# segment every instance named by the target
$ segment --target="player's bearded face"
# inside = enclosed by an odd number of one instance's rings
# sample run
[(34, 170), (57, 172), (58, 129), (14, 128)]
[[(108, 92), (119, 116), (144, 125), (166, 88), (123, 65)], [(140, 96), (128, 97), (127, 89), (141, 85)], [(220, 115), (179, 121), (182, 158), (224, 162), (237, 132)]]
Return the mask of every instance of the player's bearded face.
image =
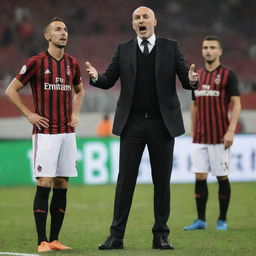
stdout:
[(217, 60), (218, 60), (222, 53), (222, 51), (218, 42), (219, 41), (214, 41), (204, 40), (202, 46), (202, 55), (207, 63), (211, 64)]
[(48, 30), (46, 34), (46, 39), (58, 48), (63, 48), (66, 46), (68, 38), (68, 34), (67, 29), (64, 23), (62, 22), (56, 22), (58, 21), (51, 23)]

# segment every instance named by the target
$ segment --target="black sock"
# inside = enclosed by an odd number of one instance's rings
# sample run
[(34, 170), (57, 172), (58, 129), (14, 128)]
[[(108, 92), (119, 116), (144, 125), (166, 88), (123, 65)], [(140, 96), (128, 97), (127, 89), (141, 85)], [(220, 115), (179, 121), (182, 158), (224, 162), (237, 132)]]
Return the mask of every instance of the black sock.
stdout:
[(221, 220), (225, 221), (226, 219), (227, 212), (230, 200), (231, 191), (230, 184), (228, 179), (223, 180), (219, 180), (218, 178), (219, 188), (219, 201), (220, 211), (219, 220)]
[(56, 240), (58, 240), (59, 233), (62, 225), (65, 213), (66, 205), (66, 197), (67, 189), (61, 189), (53, 188), (53, 194), (50, 208), (51, 216), (51, 221), (50, 238), (50, 242)]
[(47, 241), (46, 232), (46, 224), (48, 209), (48, 202), (49, 194), (51, 189), (47, 187), (45, 187), (37, 186), (37, 190), (35, 195), (33, 208), (34, 212), (34, 216), (38, 238), (38, 245), (43, 241)]
[(206, 204), (207, 202), (208, 196), (208, 192), (207, 181), (205, 180), (196, 180), (195, 189), (196, 206), (197, 206), (198, 219), (205, 221)]

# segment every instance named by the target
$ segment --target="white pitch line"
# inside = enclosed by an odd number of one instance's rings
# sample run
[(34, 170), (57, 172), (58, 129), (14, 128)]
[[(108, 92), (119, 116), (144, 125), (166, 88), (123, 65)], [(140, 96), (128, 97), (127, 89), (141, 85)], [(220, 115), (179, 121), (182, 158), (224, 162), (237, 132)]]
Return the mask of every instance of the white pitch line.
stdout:
[(7, 252), (0, 252), (0, 255), (11, 255), (26, 256), (39, 256), (39, 254), (35, 254), (21, 253)]

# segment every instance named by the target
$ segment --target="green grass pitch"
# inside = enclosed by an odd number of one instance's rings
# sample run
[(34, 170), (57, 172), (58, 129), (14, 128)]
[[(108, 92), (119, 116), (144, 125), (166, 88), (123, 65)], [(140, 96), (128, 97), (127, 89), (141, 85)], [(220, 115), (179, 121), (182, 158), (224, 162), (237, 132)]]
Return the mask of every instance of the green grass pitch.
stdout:
[[(170, 242), (176, 247), (174, 251), (151, 250), (152, 242), (151, 228), (153, 224), (153, 185), (137, 185), (134, 196), (133, 203), (128, 221), (124, 242), (125, 250), (99, 251), (97, 248), (98, 244), (104, 241), (109, 233), (109, 227), (112, 217), (115, 185), (95, 186), (77, 186), (71, 184), (68, 193), (68, 203), (65, 220), (60, 235), (60, 239), (63, 243), (73, 247), (73, 251), (61, 252), (51, 252), (50, 255), (59, 255), (113, 256), (117, 255), (132, 256), (168, 255), (179, 256), (256, 256), (256, 181), (247, 183), (232, 183), (232, 196), (228, 215), (229, 231), (215, 231), (215, 225), (219, 210), (217, 192), (218, 187), (216, 183), (209, 184), (209, 196), (207, 208), (207, 217), (208, 229), (203, 231), (183, 231), (183, 226), (191, 224), (196, 217), (194, 197), (193, 198), (194, 184), (177, 184), (171, 185), (171, 215), (168, 223), (171, 229)], [(36, 253), (36, 235), (32, 209), (35, 187), (6, 187), (0, 188), (0, 252), (32, 253)]]

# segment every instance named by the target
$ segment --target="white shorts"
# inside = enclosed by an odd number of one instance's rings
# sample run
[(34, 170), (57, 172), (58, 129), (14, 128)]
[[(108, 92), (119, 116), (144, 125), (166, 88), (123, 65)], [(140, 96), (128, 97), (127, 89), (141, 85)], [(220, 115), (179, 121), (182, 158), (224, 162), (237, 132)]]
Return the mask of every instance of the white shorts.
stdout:
[(206, 173), (210, 172), (215, 176), (225, 176), (229, 174), (230, 170), (230, 148), (226, 149), (224, 148), (224, 144), (217, 144), (213, 145), (205, 144), (198, 144), (194, 143), (192, 147), (192, 152), (191, 156), (192, 164), (192, 171), (195, 173)]
[(33, 148), (33, 169), (34, 177), (76, 177), (77, 175), (76, 160), (77, 162), (77, 153), (75, 133), (65, 133), (61, 134), (35, 134), (32, 136)]

